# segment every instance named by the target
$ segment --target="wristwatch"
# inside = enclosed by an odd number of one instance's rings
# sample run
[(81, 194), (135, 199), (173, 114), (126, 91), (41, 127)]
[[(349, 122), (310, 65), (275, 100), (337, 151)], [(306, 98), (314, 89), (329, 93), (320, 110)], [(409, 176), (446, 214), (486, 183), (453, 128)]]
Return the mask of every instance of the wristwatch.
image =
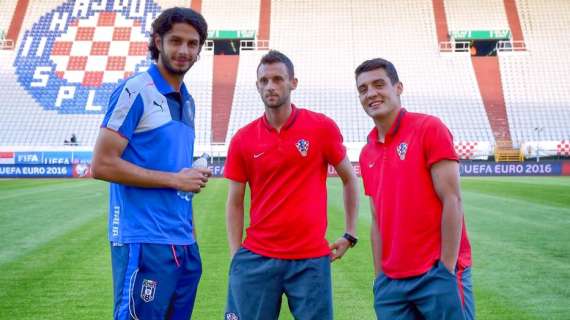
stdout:
[(350, 247), (354, 247), (357, 243), (358, 242), (358, 238), (355, 237), (348, 233), (346, 233), (343, 235), (343, 239), (344, 238), (350, 242)]

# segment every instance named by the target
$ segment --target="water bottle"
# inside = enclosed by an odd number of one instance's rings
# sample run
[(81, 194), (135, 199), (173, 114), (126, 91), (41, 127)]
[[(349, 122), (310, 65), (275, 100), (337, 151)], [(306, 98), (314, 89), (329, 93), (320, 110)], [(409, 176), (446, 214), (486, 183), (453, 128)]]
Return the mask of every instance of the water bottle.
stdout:
[[(203, 153), (200, 157), (193, 162), (192, 167), (193, 168), (207, 168), (208, 166), (208, 162), (209, 156), (207, 153)], [(177, 194), (178, 196), (186, 201), (190, 201), (194, 195), (194, 193), (192, 192), (178, 191)]]
[(207, 153), (203, 153), (200, 157), (193, 162), (192, 167), (195, 168), (207, 168), (208, 166), (209, 155)]

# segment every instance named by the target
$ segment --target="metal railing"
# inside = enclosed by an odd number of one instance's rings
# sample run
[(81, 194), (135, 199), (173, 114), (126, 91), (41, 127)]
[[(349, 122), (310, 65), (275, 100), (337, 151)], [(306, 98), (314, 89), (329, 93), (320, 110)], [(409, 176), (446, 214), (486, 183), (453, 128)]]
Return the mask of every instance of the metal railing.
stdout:
[(526, 51), (526, 45), (524, 41), (503, 40), (505, 41), (498, 41), (496, 47), (497, 51), (501, 52), (508, 51), (512, 52), (513, 51)]
[(214, 41), (212, 40), (206, 40), (203, 48), (206, 51), (213, 51), (214, 47)]
[(269, 40), (240, 40), (240, 50), (268, 50), (269, 48)]
[(471, 44), (467, 41), (452, 41), (450, 42), (440, 42), (439, 44), (439, 48), (440, 52), (469, 52), (469, 44)]
[(0, 49), (3, 50), (13, 50), (14, 48), (14, 41), (11, 39), (1, 39), (0, 42)]
[[(269, 50), (269, 40), (240, 40), (240, 50)], [(205, 41), (204, 48), (202, 48), (206, 51), (213, 51), (215, 46), (215, 42), (209, 39)]]

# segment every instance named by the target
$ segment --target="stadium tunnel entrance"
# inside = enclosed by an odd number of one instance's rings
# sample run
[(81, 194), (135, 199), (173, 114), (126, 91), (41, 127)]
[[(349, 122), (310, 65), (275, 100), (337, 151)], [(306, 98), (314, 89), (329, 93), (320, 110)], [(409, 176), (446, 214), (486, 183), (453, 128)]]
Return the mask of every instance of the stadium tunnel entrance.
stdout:
[(496, 56), (497, 54), (497, 47), (499, 40), (475, 40), (470, 42), (470, 54), (473, 56)]
[(459, 30), (450, 32), (450, 37), (453, 43), (461, 47), (455, 47), (460, 51), (464, 51), (464, 45), (468, 45), (468, 49), (472, 57), (473, 56), (496, 56), (498, 43), (502, 41), (511, 39), (511, 34), (510, 30)]
[(213, 50), (215, 55), (239, 55), (242, 49), (247, 49), (251, 50), (254, 49), (256, 41), (255, 40), (256, 34), (255, 30), (213, 30), (208, 32), (208, 39), (206, 45), (206, 50)]

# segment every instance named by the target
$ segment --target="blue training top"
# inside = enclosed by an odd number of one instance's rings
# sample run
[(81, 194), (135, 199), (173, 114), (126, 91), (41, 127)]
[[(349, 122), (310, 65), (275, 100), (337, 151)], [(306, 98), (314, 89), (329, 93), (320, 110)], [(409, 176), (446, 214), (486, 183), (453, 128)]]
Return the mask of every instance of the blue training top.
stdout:
[[(170, 172), (177, 172), (184, 168), (190, 168), (192, 163), (195, 134), (194, 119), (195, 107), (193, 99), (183, 83), (179, 95), (161, 75), (157, 66), (153, 64), (146, 72), (139, 73), (120, 84), (111, 95), (107, 112), (101, 126), (117, 132), (129, 141), (121, 157), (125, 160), (147, 169)], [(190, 197), (173, 189), (163, 188), (144, 188), (110, 183), (109, 229), (109, 241), (121, 243), (146, 243), (187, 245), (195, 243), (192, 231), (192, 202)]]

